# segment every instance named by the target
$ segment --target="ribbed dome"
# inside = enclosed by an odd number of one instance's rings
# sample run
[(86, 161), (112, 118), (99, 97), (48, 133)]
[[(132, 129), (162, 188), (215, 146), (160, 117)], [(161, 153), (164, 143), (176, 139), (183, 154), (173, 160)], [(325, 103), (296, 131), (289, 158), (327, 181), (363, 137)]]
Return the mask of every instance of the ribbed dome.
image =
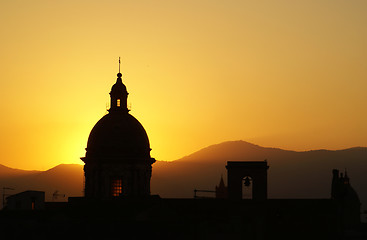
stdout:
[(120, 111), (111, 112), (100, 119), (93, 128), (89, 136), (87, 147), (87, 157), (97, 158), (101, 156), (110, 158), (115, 161), (124, 161), (124, 159), (129, 160), (143, 158), (150, 158), (150, 146), (148, 137), (145, 130), (138, 120), (128, 113)]

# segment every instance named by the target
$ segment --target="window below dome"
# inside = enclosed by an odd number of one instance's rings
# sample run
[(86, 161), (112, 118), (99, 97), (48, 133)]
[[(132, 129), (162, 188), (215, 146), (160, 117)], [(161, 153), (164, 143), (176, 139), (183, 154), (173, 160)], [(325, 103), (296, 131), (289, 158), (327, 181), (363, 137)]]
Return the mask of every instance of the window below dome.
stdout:
[(111, 185), (111, 194), (113, 197), (117, 197), (121, 195), (122, 193), (122, 179), (120, 178), (114, 178), (113, 180), (112, 178)]
[(120, 99), (117, 99), (117, 107), (120, 107)]

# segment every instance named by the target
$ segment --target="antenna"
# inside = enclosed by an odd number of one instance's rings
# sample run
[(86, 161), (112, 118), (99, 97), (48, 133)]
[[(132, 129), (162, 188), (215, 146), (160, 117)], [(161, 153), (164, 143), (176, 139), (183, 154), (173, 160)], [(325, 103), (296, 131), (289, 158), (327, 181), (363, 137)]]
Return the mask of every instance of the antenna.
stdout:
[(119, 58), (119, 74), (120, 72), (120, 67), (121, 63), (120, 56)]
[(53, 194), (52, 201), (58, 200), (56, 199), (59, 197), (65, 198), (65, 194), (60, 194), (58, 190), (56, 190)]

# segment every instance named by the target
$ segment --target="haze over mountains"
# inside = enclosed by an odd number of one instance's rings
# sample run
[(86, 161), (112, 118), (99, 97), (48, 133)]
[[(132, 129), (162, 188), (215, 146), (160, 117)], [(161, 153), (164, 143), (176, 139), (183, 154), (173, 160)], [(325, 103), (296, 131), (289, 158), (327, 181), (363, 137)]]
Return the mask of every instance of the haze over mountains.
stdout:
[[(67, 201), (67, 197), (72, 196), (83, 196), (83, 166), (76, 164), (62, 164), (45, 171), (29, 171), (10, 168), (0, 164), (0, 187), (12, 188), (15, 190), (6, 190), (6, 195), (13, 194), (28, 190), (34, 190), (45, 191), (46, 201)], [(65, 194), (65, 197), (59, 196), (55, 199), (53, 199), (53, 193), (57, 191), (61, 194)], [(0, 205), (2, 208), (2, 202)]]
[[(367, 183), (367, 147), (359, 147), (335, 151), (325, 150), (320, 150), (300, 152), (290, 151), (274, 148), (267, 148), (242, 141), (231, 141), (210, 146), (173, 162), (167, 162), (157, 161), (153, 166), (153, 171), (151, 183), (151, 194), (158, 194), (162, 197), (173, 198), (193, 198), (193, 189), (214, 190), (222, 174), (226, 183), (226, 171), (225, 166), (227, 161), (262, 161), (266, 159), (269, 165), (268, 176), (268, 198), (330, 198), (332, 174), (332, 169), (347, 170), (352, 185), (359, 195), (364, 209), (367, 203), (367, 193), (366, 189)], [(66, 165), (62, 164), (46, 171), (28, 171), (13, 169), (0, 165), (0, 186), (15, 188), (14, 192), (8, 189), (7, 193), (15, 193), (27, 190), (42, 190), (46, 192), (46, 200), (51, 202), (53, 193), (57, 190), (61, 193), (66, 194), (66, 198), (58, 198), (57, 201), (66, 200), (70, 196), (83, 196), (83, 166), (75, 164)]]

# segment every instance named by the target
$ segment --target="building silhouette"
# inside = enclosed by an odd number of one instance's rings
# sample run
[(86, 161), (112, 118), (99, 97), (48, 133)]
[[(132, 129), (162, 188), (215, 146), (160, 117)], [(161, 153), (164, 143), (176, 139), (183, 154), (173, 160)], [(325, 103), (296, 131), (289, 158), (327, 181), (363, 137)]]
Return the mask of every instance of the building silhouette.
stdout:
[[(267, 183), (268, 165), (266, 161), (227, 161), (227, 182), (227, 188), (222, 177), (215, 191), (205, 191), (203, 192), (215, 192), (216, 198), (170, 199), (150, 195), (150, 182), (152, 171), (152, 165), (156, 160), (149, 155), (151, 150), (147, 133), (137, 119), (130, 115), (127, 105), (128, 92), (122, 81), (122, 74), (118, 72), (116, 83), (112, 86), (110, 94), (111, 101), (108, 113), (95, 124), (89, 136), (85, 157), (80, 158), (84, 161), (85, 188), (83, 197), (69, 197), (68, 202), (44, 202), (44, 192), (29, 191), (8, 197), (8, 211), (0, 211), (0, 224), (3, 235), (15, 239), (37, 238), (42, 240), (41, 232), (45, 239), (57, 234), (60, 239), (68, 238), (93, 239), (122, 239), (132, 235), (134, 239), (154, 238), (161, 239), (251, 239), (255, 240), (268, 239), (364, 239), (367, 235), (367, 228), (361, 228), (360, 219), (360, 202), (357, 194), (351, 186), (347, 173), (339, 174), (339, 170), (333, 170), (331, 192), (331, 197), (326, 199), (268, 199), (267, 194), (268, 188)], [(251, 199), (243, 199), (243, 187), (251, 187)], [(34, 210), (29, 212), (13, 211), (22, 209)]]
[(228, 197), (231, 199), (242, 199), (242, 191), (243, 185), (248, 186), (253, 185), (252, 190), (252, 199), (257, 200), (267, 200), (267, 171), (269, 167), (266, 161), (248, 161), (244, 162), (234, 161), (228, 161), (226, 167), (228, 174)]
[(21, 192), (7, 197), (7, 207), (8, 209), (17, 210), (43, 210), (45, 207), (45, 192), (41, 191), (33, 191), (29, 190), (27, 191)]
[(85, 164), (84, 168), (85, 182), (85, 187), (84, 192), (86, 198), (106, 199), (124, 196), (136, 197), (150, 195), (150, 182), (152, 169), (152, 165), (156, 160), (150, 156), (150, 146), (148, 137), (145, 130), (138, 120), (129, 114), (129, 110), (127, 106), (128, 91), (122, 81), (122, 74), (118, 72), (116, 83), (112, 86), (110, 94), (110, 108), (107, 114), (98, 121), (91, 131), (88, 140), (85, 157), (81, 158)]

